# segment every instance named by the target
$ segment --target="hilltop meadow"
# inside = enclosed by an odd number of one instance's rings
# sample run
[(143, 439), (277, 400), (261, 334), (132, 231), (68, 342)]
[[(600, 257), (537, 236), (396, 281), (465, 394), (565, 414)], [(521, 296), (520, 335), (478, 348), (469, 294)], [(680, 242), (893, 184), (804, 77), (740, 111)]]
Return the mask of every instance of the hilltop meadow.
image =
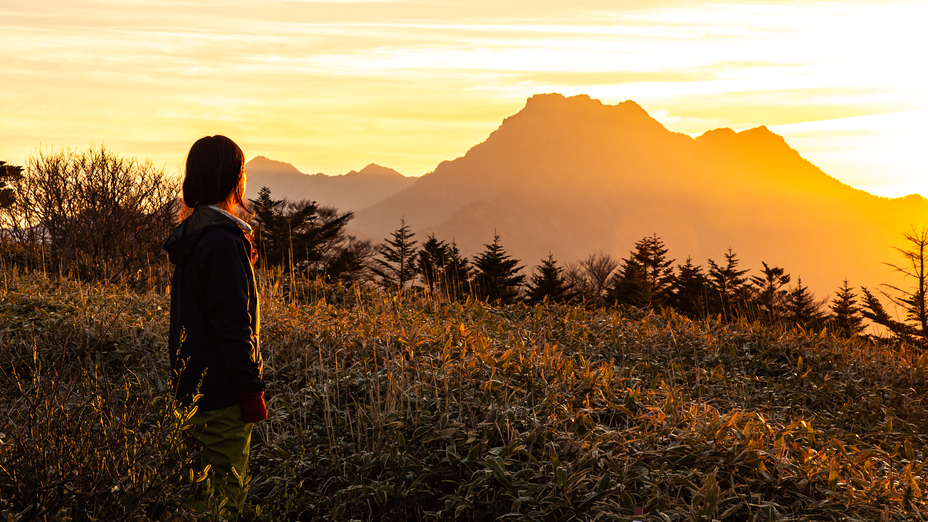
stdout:
[[(561, 269), (550, 254), (527, 281), (518, 260), (507, 254), (498, 236), (470, 261), (455, 246), (430, 236), (418, 250), (406, 223), (378, 246), (343, 232), (353, 214), (303, 201), (274, 200), (266, 188), (252, 204), (269, 418), (254, 427), (244, 520), (276, 521), (491, 520), (586, 521), (619, 520), (922, 520), (926, 508), (924, 467), (927, 439), (928, 302), (925, 297), (928, 229), (904, 233), (903, 264), (890, 266), (919, 284), (882, 295), (903, 308), (906, 320), (896, 320), (864, 286), (861, 307), (846, 281), (827, 313), (797, 277), (794, 285), (785, 269), (763, 263), (763, 271), (749, 276), (732, 250), (705, 272), (690, 259), (675, 268), (657, 234), (643, 238), (622, 264), (606, 255), (591, 255), (582, 272)], [(119, 157), (102, 148), (85, 151), (66, 149), (41, 153), (22, 167), (0, 165), (0, 451), (0, 521), (216, 520), (230, 517), (208, 474), (194, 473), (182, 444), (192, 411), (175, 409), (167, 350), (171, 270), (161, 246), (177, 222), (179, 181), (148, 163)], [(861, 334), (863, 318), (884, 326), (891, 340)], [(208, 513), (186, 508), (192, 498), (210, 498)]]
[[(921, 520), (926, 512), (924, 466), (928, 436), (926, 354), (911, 348), (746, 321), (693, 320), (672, 312), (548, 303), (493, 306), (472, 298), (462, 302), (298, 279), (280, 270), (261, 271), (262, 341), (270, 418), (255, 427), (246, 519), (269, 520)], [(169, 289), (163, 285), (140, 289), (50, 275), (5, 264), (0, 273), (0, 520), (194, 520), (221, 517), (225, 507), (214, 501), (211, 514), (196, 514), (183, 508), (196, 489), (210, 490), (210, 477), (191, 475), (177, 446), (186, 414), (172, 409), (166, 347)]]

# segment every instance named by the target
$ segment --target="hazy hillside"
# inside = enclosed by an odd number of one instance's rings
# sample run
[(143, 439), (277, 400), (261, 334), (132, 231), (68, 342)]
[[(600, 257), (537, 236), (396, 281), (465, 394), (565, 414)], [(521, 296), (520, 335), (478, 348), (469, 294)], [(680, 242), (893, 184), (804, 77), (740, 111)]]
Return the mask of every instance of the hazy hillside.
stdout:
[(896, 199), (880, 198), (842, 184), (805, 160), (780, 137), (763, 127), (737, 133), (729, 129), (715, 129), (695, 138), (669, 131), (631, 100), (610, 107), (583, 95), (567, 98), (557, 93), (531, 97), (522, 111), (510, 117), (482, 143), (473, 147), (463, 157), (441, 163), (433, 172), (418, 179), (413, 186), (361, 212), (352, 223), (355, 231), (379, 240), (397, 228), (401, 215), (423, 240), (429, 232), (447, 240), (454, 239), (467, 256), (482, 250), (497, 230), (508, 251), (532, 267), (550, 252), (563, 264), (600, 250), (625, 258), (637, 239), (657, 232), (680, 263), (689, 255), (705, 267), (708, 257), (719, 261), (731, 246), (747, 268), (758, 268), (762, 260), (773, 266), (782, 266), (824, 297), (847, 276), (852, 284), (874, 286), (891, 278), (883, 262), (895, 260), (891, 246), (900, 245), (901, 232), (928, 222), (928, 201), (917, 195)]
[(334, 206), (340, 210), (359, 210), (382, 200), (402, 190), (412, 184), (416, 179), (406, 177), (394, 170), (371, 163), (360, 171), (352, 170), (346, 174), (334, 176), (319, 173), (311, 175), (303, 174), (291, 164), (272, 160), (261, 155), (247, 162), (246, 167), (250, 174), (246, 195), (249, 198), (255, 198), (262, 187), (269, 187), (275, 199), (286, 197), (291, 200), (309, 199), (324, 205)]

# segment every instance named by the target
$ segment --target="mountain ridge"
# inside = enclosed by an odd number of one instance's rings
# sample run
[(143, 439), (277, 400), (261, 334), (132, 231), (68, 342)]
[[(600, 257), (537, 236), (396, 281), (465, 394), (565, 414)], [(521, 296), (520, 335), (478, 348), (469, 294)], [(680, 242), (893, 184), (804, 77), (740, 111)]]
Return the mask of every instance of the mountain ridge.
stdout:
[(343, 211), (357, 211), (384, 199), (410, 186), (416, 180), (405, 176), (395, 170), (372, 163), (367, 165), (359, 171), (352, 170), (347, 173), (333, 176), (321, 173), (305, 174), (289, 163), (270, 159), (264, 156), (257, 156), (247, 162), (245, 167), (249, 174), (249, 180), (246, 186), (246, 199), (256, 199), (261, 188), (268, 187), (271, 191), (271, 196), (276, 199), (286, 198), (290, 200), (311, 199), (321, 205), (334, 207)]
[(532, 266), (551, 252), (562, 263), (578, 260), (599, 250), (624, 259), (637, 240), (654, 232), (661, 236), (676, 258), (691, 256), (704, 266), (707, 259), (721, 259), (729, 247), (741, 256), (743, 267), (755, 269), (763, 261), (786, 268), (821, 293), (833, 290), (842, 280), (823, 260), (833, 257), (836, 264), (847, 264), (847, 277), (871, 286), (891, 278), (882, 267), (891, 246), (899, 244), (902, 233), (928, 213), (925, 198), (893, 203), (842, 183), (803, 158), (785, 139), (763, 126), (736, 132), (730, 129), (712, 129), (695, 138), (668, 130), (632, 100), (609, 106), (587, 96), (547, 94), (530, 97), (522, 110), (507, 118), (484, 140), (456, 159), (443, 162), (408, 188), (359, 212), (351, 226), (355, 232), (379, 241), (398, 227), (400, 217), (423, 237), (433, 232), (439, 239), (454, 240), (465, 255), (475, 255), (498, 233), (508, 252)]
[[(370, 191), (365, 201), (337, 204), (321, 183), (309, 192), (287, 191), (282, 194), (311, 194), (315, 200), (357, 213), (348, 226), (353, 234), (380, 242), (397, 228), (402, 217), (422, 241), (429, 234), (458, 245), (464, 255), (474, 256), (499, 233), (506, 251), (531, 267), (551, 253), (563, 265), (599, 251), (624, 259), (640, 238), (657, 232), (679, 263), (689, 255), (704, 268), (708, 259), (721, 260), (730, 247), (740, 256), (742, 268), (757, 269), (762, 261), (784, 268), (820, 294), (831, 292), (846, 277), (857, 287), (897, 281), (884, 263), (893, 260), (891, 247), (900, 245), (903, 231), (924, 225), (928, 202), (924, 197), (882, 198), (845, 184), (819, 169), (765, 125), (736, 132), (728, 128), (711, 129), (696, 137), (670, 131), (631, 99), (611, 106), (585, 95), (567, 97), (554, 92), (530, 97), (522, 109), (502, 120), (499, 126), (460, 157), (440, 162), (432, 172), (417, 178), (398, 178), (390, 168), (373, 165), (338, 176), (296, 174), (277, 165), (291, 179), (343, 180), (365, 179), (348, 192)], [(405, 180), (406, 185), (370, 190), (377, 177), (361, 175), (370, 168), (386, 180)], [(261, 184), (249, 182), (255, 193)]]

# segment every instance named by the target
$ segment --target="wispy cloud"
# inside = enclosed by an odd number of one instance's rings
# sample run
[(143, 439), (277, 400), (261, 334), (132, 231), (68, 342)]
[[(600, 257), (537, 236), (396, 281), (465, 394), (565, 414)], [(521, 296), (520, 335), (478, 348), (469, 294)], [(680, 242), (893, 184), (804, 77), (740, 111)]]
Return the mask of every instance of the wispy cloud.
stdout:
[(374, 160), (417, 175), (477, 142), (536, 92), (586, 93), (612, 103), (631, 98), (660, 114), (671, 129), (696, 134), (719, 124), (740, 128), (761, 124), (785, 124), (928, 108), (928, 84), (916, 53), (928, 46), (928, 37), (922, 28), (928, 9), (921, 1), (773, 2), (634, 1), (618, 3), (606, 0), (511, 2), (340, 1), (256, 0), (238, 2), (142, 0), (42, 1), (0, 6), (0, 48), (3, 54), (4, 82), (0, 87), (0, 157), (16, 161), (40, 143), (81, 146), (102, 139), (119, 151), (174, 165), (191, 139), (208, 132), (225, 131), (252, 145), (251, 153), (273, 154), (310, 171), (342, 172)]

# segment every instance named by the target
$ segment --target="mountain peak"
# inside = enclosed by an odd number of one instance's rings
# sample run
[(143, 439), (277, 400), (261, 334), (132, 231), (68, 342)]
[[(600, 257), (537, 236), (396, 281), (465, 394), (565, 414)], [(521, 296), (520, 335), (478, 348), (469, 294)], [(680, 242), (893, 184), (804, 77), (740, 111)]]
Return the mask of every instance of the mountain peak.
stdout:
[(733, 129), (726, 127), (719, 128), (713, 129), (704, 132), (696, 138), (698, 141), (709, 142), (715, 142), (729, 140), (737, 136), (737, 134)]
[(252, 199), (257, 197), (261, 187), (268, 187), (276, 198), (286, 197), (291, 200), (310, 199), (323, 206), (332, 206), (341, 210), (358, 210), (371, 205), (404, 189), (414, 183), (417, 178), (404, 176), (394, 170), (374, 164), (367, 165), (360, 172), (352, 171), (344, 175), (328, 175), (320, 173), (310, 175), (304, 174), (288, 163), (273, 160), (260, 156), (248, 161), (247, 168), (251, 177), (246, 187), (246, 197)]
[(379, 176), (406, 177), (394, 169), (371, 163), (358, 171), (353, 170), (345, 174), (353, 176), (359, 175), (374, 176)]
[(706, 145), (715, 146), (736, 147), (746, 152), (768, 154), (773, 152), (788, 153), (795, 153), (783, 137), (771, 131), (765, 125), (737, 132), (727, 127), (709, 130), (696, 138), (697, 142)]
[(558, 93), (535, 94), (527, 99), (525, 107), (521, 112), (549, 111), (560, 112), (573, 112), (581, 114), (604, 114), (606, 110), (613, 115), (617, 114), (626, 117), (635, 116), (653, 120), (650, 116), (639, 104), (632, 100), (627, 100), (614, 105), (608, 105), (599, 100), (583, 94), (568, 97)]
[(270, 174), (302, 174), (296, 167), (289, 163), (273, 160), (263, 156), (257, 156), (246, 163), (245, 168), (250, 172), (260, 172)]
[(771, 131), (765, 126), (760, 126), (739, 132), (738, 135), (744, 139), (752, 143), (758, 144), (762, 143), (781, 146), (787, 146), (785, 139), (781, 136)]
[(582, 94), (569, 97), (559, 93), (540, 93), (529, 97), (526, 102), (526, 108), (533, 107), (541, 107), (564, 106), (567, 104), (584, 104), (594, 106), (603, 106), (602, 102), (592, 98), (588, 95)]
[(634, 141), (648, 140), (653, 138), (664, 139), (672, 134), (635, 102), (629, 100), (613, 105), (606, 104), (587, 95), (577, 95), (568, 97), (558, 93), (538, 94), (528, 98), (522, 110), (504, 120), (498, 129), (492, 133), (484, 143), (472, 150), (488, 148), (501, 150), (511, 148), (514, 141), (520, 143), (520, 147), (532, 148), (558, 146), (565, 143), (581, 144), (586, 140), (586, 148), (593, 147), (592, 141), (623, 139)]

